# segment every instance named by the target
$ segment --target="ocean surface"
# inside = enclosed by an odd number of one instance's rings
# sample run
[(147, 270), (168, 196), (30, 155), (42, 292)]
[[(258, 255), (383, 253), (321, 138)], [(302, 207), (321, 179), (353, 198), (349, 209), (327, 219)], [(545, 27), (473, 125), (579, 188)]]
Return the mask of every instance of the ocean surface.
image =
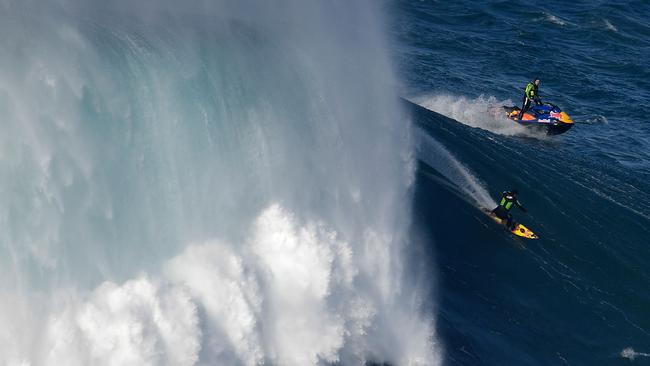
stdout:
[[(641, 365), (650, 363), (650, 122), (643, 110), (649, 104), (650, 6), (647, 2), (497, 2), (240, 0), (49, 1), (0, 1), (0, 323), (0, 365), (138, 365), (312, 366), (337, 365)], [(502, 118), (501, 105), (520, 103), (523, 86), (534, 77), (542, 78), (541, 97), (562, 107), (577, 123), (565, 135), (549, 137), (527, 131)], [(529, 213), (515, 212), (516, 218), (541, 236), (536, 242), (516, 239), (481, 211), (494, 206), (502, 190), (516, 188)]]
[[(650, 102), (650, 5), (645, 1), (553, 1), (539, 3), (512, 1), (397, 1), (388, 8), (393, 16), (391, 29), (403, 96), (415, 104), (410, 106), (416, 128), (419, 165), (414, 202), (415, 225), (428, 240), (427, 253), (435, 272), (437, 328), (444, 352), (442, 363), (446, 365), (603, 365), (650, 364), (650, 148), (650, 117), (643, 111)], [(564, 109), (577, 123), (565, 135), (546, 137), (510, 125), (498, 112), (501, 105), (520, 105), (523, 87), (536, 76), (541, 79), (540, 96)], [(540, 240), (526, 241), (512, 237), (479, 211), (479, 207), (491, 207), (504, 189), (517, 188), (528, 214), (515, 210), (514, 216), (539, 234)]]

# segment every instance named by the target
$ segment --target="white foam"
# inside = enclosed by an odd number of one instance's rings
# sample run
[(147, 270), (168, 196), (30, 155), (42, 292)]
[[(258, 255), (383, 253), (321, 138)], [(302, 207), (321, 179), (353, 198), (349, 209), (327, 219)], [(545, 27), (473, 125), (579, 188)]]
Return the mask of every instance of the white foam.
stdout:
[(544, 138), (543, 134), (532, 131), (522, 126), (518, 125), (506, 117), (502, 106), (511, 106), (515, 104), (510, 100), (499, 100), (492, 96), (487, 97), (482, 95), (475, 99), (471, 99), (463, 96), (458, 96), (446, 94), (440, 94), (438, 95), (424, 95), (411, 98), (413, 102), (423, 107), (436, 112), (470, 126), (487, 130), (498, 134), (511, 136), (514, 135), (540, 138)]
[[(20, 345), (6, 335), (0, 341), (15, 353), (0, 355), (3, 364), (92, 365), (191, 365), (195, 364), (254, 365), (270, 362), (274, 364), (296, 366), (365, 359), (373, 357), (411, 365), (429, 365), (437, 363), (433, 357), (433, 328), (398, 302), (393, 301), (394, 283), (387, 285), (389, 289), (369, 289), (367, 279), (375, 273), (362, 273), (358, 261), (363, 258), (322, 223), (312, 222), (300, 226), (293, 215), (275, 203), (263, 211), (253, 225), (252, 236), (243, 243), (232, 243), (216, 240), (188, 245), (184, 251), (164, 264), (164, 272), (156, 277), (143, 274), (120, 285), (107, 281), (88, 294), (61, 292), (54, 298), (43, 330), (31, 329), (32, 344)], [(378, 256), (377, 266), (390, 277), (390, 259), (387, 252)], [(367, 244), (372, 251), (387, 247), (385, 238), (370, 236)], [(393, 332), (410, 335), (404, 340)]]
[(52, 314), (49, 319), (43, 341), (43, 363), (49, 365), (177, 365), (192, 365), (197, 363), (201, 337), (196, 309), (187, 291), (181, 287), (167, 287), (159, 285), (157, 281), (143, 276), (120, 285), (110, 282), (105, 282), (95, 290), (84, 300), (75, 299), (67, 301), (61, 310)]
[(255, 365), (265, 361), (286, 365), (315, 365), (321, 360), (332, 362), (337, 361), (347, 335), (353, 333), (345, 327), (356, 323), (346, 316), (352, 297), (352, 282), (357, 272), (351, 259), (353, 254), (348, 244), (338, 241), (335, 234), (318, 223), (310, 223), (303, 227), (298, 226), (291, 215), (278, 205), (272, 205), (262, 213), (256, 221), (253, 235), (244, 246), (251, 250), (246, 253), (236, 253), (234, 248), (243, 246), (215, 241), (188, 247), (181, 255), (170, 262), (166, 271), (170, 279), (187, 287), (205, 310), (211, 330), (205, 333), (210, 337), (203, 341), (210, 346), (206, 353), (210, 355), (209, 359), (220, 364), (231, 364), (238, 360), (247, 365)]
[(582, 122), (581, 120), (582, 123), (593, 124), (608, 124), (609, 122), (605, 115), (595, 115), (585, 118)]
[(606, 29), (613, 32), (617, 32), (619, 30), (607, 19), (603, 19), (604, 23)]
[(549, 13), (545, 13), (545, 17), (544, 19), (554, 24), (561, 25), (559, 26), (564, 26), (568, 24), (568, 22), (554, 15)]
[(234, 252), (231, 245), (216, 241), (191, 245), (180, 255), (168, 262), (165, 272), (170, 281), (181, 284), (189, 290), (193, 297), (201, 306), (206, 314), (202, 324), (206, 338), (202, 341), (207, 359), (224, 364), (236, 364), (238, 360), (246, 365), (259, 364), (263, 359), (260, 337), (256, 329), (262, 324), (257, 324), (260, 316), (262, 295), (256, 280), (244, 265), (242, 258)]
[(628, 347), (628, 348), (623, 349), (620, 354), (622, 358), (626, 358), (632, 361), (633, 361), (638, 357), (650, 357), (650, 353), (636, 352), (632, 347)]

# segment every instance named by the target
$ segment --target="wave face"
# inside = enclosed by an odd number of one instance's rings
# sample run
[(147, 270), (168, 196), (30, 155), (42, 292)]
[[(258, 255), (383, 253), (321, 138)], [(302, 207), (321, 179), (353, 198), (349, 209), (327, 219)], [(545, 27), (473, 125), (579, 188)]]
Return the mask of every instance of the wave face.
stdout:
[(17, 365), (254, 365), (263, 363), (283, 365), (362, 364), (368, 361), (408, 365), (438, 364), (433, 319), (419, 309), (425, 292), (409, 280), (404, 270), (414, 166), (408, 125), (389, 86), (395, 84), (384, 45), (380, 16), (369, 0), (351, 4), (244, 1), (236, 4), (195, 2), (192, 6), (147, 2), (136, 6), (60, 3), (46, 7), (22, 2), (0, 4), (0, 47), (1, 139), (0, 150), (0, 274), (4, 279), (0, 288), (0, 364)]
[[(471, 127), (411, 103), (419, 161), (414, 199), (415, 224), (430, 243), (425, 250), (429, 255), (423, 256), (439, 268), (437, 331), (446, 348), (444, 365), (496, 365), (509, 364), (524, 365), (555, 364), (613, 364), (625, 361), (646, 362), (648, 351), (642, 346), (650, 334), (650, 318), (646, 310), (650, 251), (646, 241), (650, 232), (650, 202), (648, 181), (611, 161), (567, 154), (569, 147), (533, 139), (514, 138)], [(487, 207), (491, 196), (498, 199), (500, 190), (518, 188), (527, 213), (512, 211), (515, 219), (533, 229), (541, 238), (533, 241), (515, 238), (481, 211), (478, 207)]]

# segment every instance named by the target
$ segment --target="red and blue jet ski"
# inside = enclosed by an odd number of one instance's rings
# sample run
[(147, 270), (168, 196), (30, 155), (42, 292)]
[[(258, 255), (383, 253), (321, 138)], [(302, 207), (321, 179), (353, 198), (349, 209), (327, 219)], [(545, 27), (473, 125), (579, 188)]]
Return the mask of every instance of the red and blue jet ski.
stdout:
[(521, 111), (520, 107), (512, 106), (514, 107), (503, 106), (507, 114), (507, 117), (520, 125), (544, 131), (548, 135), (555, 135), (563, 133), (569, 130), (574, 124), (573, 120), (557, 106), (550, 103), (542, 103), (544, 104), (531, 106), (523, 115), (521, 119), (518, 118)]

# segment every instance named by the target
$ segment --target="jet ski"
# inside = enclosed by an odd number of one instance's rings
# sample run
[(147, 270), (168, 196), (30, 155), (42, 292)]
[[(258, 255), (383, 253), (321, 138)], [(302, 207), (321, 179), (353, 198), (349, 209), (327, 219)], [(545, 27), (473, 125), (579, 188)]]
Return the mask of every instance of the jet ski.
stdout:
[(575, 124), (568, 114), (555, 105), (550, 103), (542, 103), (544, 104), (531, 106), (524, 114), (520, 120), (519, 115), (521, 111), (520, 107), (512, 106), (513, 107), (503, 106), (508, 118), (523, 126), (545, 131), (547, 135), (554, 135), (561, 134), (569, 130)]

